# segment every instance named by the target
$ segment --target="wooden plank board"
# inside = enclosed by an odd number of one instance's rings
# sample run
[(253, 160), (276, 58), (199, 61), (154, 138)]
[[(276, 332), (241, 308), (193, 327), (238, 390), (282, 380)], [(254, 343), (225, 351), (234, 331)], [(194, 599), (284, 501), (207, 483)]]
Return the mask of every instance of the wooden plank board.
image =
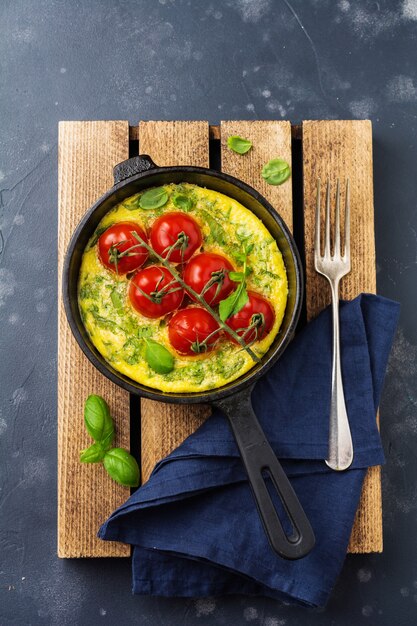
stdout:
[[(148, 153), (158, 165), (185, 164), (208, 166), (208, 137), (221, 140), (223, 171), (235, 175), (258, 189), (280, 213), (291, 229), (292, 225), (292, 187), (290, 183), (277, 187), (268, 186), (260, 175), (262, 165), (271, 158), (279, 156), (291, 162), (291, 137), (300, 137), (287, 121), (226, 121), (219, 127), (209, 127), (207, 122), (149, 122), (129, 129), (127, 122), (64, 122), (59, 125), (59, 292), (64, 254), (74, 228), (85, 211), (112, 183), (112, 166), (128, 157), (128, 139), (140, 139), (140, 153)], [(126, 490), (107, 480), (101, 466), (84, 466), (79, 463), (79, 450), (89, 445), (89, 438), (84, 429), (82, 417), (84, 400), (89, 393), (100, 393), (108, 400), (118, 427), (118, 444), (129, 448), (129, 395), (116, 387), (95, 370), (83, 356), (71, 334), (59, 298), (58, 395), (58, 553), (61, 557), (90, 556), (128, 556), (129, 546), (96, 540), (96, 532), (100, 524), (128, 495)], [(349, 300), (362, 291), (375, 291), (375, 258), (373, 220), (371, 127), (369, 122), (333, 122), (305, 122), (303, 126), (306, 260), (307, 268), (307, 309), (309, 318), (315, 315), (330, 301), (326, 285), (314, 271), (312, 263), (316, 177), (335, 179), (337, 175), (350, 177), (352, 188), (352, 206), (359, 207), (352, 213), (352, 273), (343, 280), (342, 295)], [(146, 481), (156, 462), (165, 456), (198, 427), (211, 411), (208, 407), (181, 407), (142, 400), (142, 477)], [(349, 548), (351, 552), (382, 551), (382, 525), (380, 468), (371, 468), (368, 472)], [(251, 139), (255, 147), (243, 157), (227, 149), (226, 139), (233, 133)]]
[[(125, 501), (129, 491), (110, 480), (101, 464), (87, 465), (79, 463), (79, 451), (93, 443), (85, 430), (83, 419), (83, 408), (86, 397), (91, 393), (101, 394), (108, 402), (117, 427), (116, 444), (129, 449), (130, 437), (129, 395), (102, 376), (88, 361), (79, 348), (71, 333), (65, 316), (61, 296), (58, 300), (58, 556), (63, 558), (76, 557), (121, 557), (130, 555), (130, 545), (100, 540), (95, 536), (99, 527), (113, 510)], [(129, 123), (122, 121), (103, 122), (61, 122), (59, 126), (58, 187), (59, 216), (58, 221), (58, 294), (62, 291), (62, 273), (63, 261), (69, 240), (75, 227), (89, 206), (113, 184), (112, 169), (115, 164), (128, 158)]]
[[(268, 185), (261, 175), (261, 171), (264, 164), (273, 158), (280, 157), (291, 164), (291, 124), (287, 121), (222, 121), (220, 126), (221, 136), (221, 155), (222, 171), (235, 176), (255, 188), (269, 201), (285, 221), (290, 230), (292, 230), (293, 219), (292, 200), (292, 186), (290, 181), (286, 184), (275, 186)], [(232, 135), (239, 135), (253, 142), (253, 146), (249, 152), (244, 155), (237, 154), (227, 147), (227, 138)]]
[[(156, 462), (167, 455), (198, 427), (210, 413), (210, 409), (206, 406), (188, 406), (164, 404), (145, 399), (141, 401), (141, 443), (142, 481), (147, 480)], [(141, 154), (149, 154), (158, 165), (191, 165), (209, 167), (209, 146), (208, 123), (203, 121), (185, 122), (148, 121), (139, 123), (139, 146)]]
[[(306, 121), (302, 126), (304, 194), (304, 216), (306, 275), (306, 294), (307, 314), (309, 318), (313, 317), (331, 301), (330, 290), (326, 280), (314, 271), (314, 223), (317, 177), (324, 181), (329, 178), (334, 191), (337, 178), (343, 182), (349, 177), (351, 189), (351, 258), (352, 272), (341, 281), (341, 297), (350, 300), (362, 292), (376, 292), (372, 158), (372, 129), (370, 121)], [(349, 552), (382, 552), (382, 509), (380, 467), (375, 467), (368, 470), (349, 546)]]

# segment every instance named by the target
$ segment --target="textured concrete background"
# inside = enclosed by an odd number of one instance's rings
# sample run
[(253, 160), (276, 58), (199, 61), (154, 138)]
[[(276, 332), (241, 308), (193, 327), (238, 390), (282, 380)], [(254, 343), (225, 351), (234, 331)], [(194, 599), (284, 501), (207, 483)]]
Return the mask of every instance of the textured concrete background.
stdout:
[[(1, 471), (0, 624), (121, 624), (178, 625), (211, 624), (269, 626), (378, 624), (402, 626), (417, 623), (416, 517), (417, 505), (417, 421), (416, 398), (417, 326), (416, 106), (417, 102), (416, 49), (417, 1), (279, 0), (228, 0), (221, 2), (173, 0), (69, 0), (2, 0), (0, 4), (0, 49), (1, 79), (0, 222), (4, 240), (0, 258), (1, 380), (0, 447)], [(326, 611), (312, 612), (280, 605), (272, 600), (240, 597), (193, 600), (163, 600), (130, 596), (130, 561), (61, 561), (56, 558), (56, 337), (57, 124), (59, 120), (98, 119), (206, 119), (215, 124), (221, 119), (259, 119), (368, 118), (374, 123), (376, 236), (379, 293), (402, 301), (402, 316), (381, 406), (382, 433), (388, 461), (383, 474), (385, 545), (384, 555), (349, 556)]]

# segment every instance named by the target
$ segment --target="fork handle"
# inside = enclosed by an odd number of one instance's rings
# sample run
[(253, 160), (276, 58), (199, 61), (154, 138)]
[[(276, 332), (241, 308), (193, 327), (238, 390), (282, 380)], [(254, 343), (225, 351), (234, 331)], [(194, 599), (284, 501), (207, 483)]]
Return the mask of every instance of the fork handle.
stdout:
[(329, 281), (331, 286), (332, 296), (333, 340), (332, 380), (331, 389), (330, 419), (329, 428), (329, 447), (328, 458), (325, 463), (332, 469), (338, 471), (345, 470), (351, 465), (353, 458), (353, 448), (351, 435), (345, 402), (342, 378), (340, 351), (339, 320), (339, 279)]

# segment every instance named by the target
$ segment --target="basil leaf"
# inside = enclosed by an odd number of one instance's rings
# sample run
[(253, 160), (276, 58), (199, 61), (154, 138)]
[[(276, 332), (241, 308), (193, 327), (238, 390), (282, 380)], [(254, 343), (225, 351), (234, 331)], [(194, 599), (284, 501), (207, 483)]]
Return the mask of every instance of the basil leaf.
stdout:
[(221, 301), (219, 305), (219, 313), (220, 317), (223, 322), (233, 315), (237, 314), (245, 305), (249, 299), (247, 291), (243, 280), (236, 289), (226, 299)]
[(266, 182), (271, 185), (279, 185), (285, 182), (291, 175), (291, 169), (289, 164), (285, 160), (278, 158), (271, 160), (263, 166), (261, 173)]
[(243, 138), (239, 136), (229, 136), (227, 140), (227, 144), (230, 149), (235, 152), (242, 155), (246, 153), (250, 150), (253, 145), (251, 141)]
[(86, 449), (80, 452), (80, 462), (85, 463), (96, 463), (102, 461), (104, 457), (105, 452), (100, 444), (95, 443)]
[(153, 340), (146, 339), (146, 344), (145, 359), (150, 367), (156, 372), (160, 374), (166, 374), (172, 371), (174, 367), (174, 358), (167, 348)]
[(114, 307), (117, 309), (123, 308), (122, 307), (123, 303), (120, 295), (115, 288), (113, 290), (110, 295), (110, 297)]
[(140, 473), (138, 465), (134, 457), (123, 448), (114, 448), (105, 453), (103, 462), (106, 470), (113, 480), (124, 486), (133, 487), (137, 487), (139, 484)]
[(182, 210), (183, 211), (188, 212), (192, 209), (193, 205), (193, 202), (191, 198), (183, 194), (175, 194), (172, 198), (173, 203), (177, 208)]
[(97, 443), (101, 443), (104, 448), (110, 446), (114, 438), (114, 424), (110, 414), (109, 407), (103, 398), (97, 395), (90, 395), (86, 400), (84, 412), (84, 420), (87, 431), (90, 435)]
[(159, 208), (163, 206), (167, 203), (168, 199), (168, 194), (163, 187), (156, 187), (158, 188), (153, 188), (143, 193), (139, 200), (139, 205), (141, 208), (146, 210)]

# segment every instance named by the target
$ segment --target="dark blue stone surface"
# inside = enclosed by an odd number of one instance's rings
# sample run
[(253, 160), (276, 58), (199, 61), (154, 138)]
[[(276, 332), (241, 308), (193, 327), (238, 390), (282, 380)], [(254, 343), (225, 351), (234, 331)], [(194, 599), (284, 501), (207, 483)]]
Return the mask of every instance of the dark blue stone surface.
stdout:
[[(417, 622), (417, 545), (416, 540), (417, 478), (417, 221), (416, 128), (417, 106), (417, 0), (394, 0), (226, 0), (221, 2), (173, 0), (2, 0), (0, 8), (1, 125), (0, 176), (0, 216), (3, 239), (0, 261), (0, 462), (0, 624), (54, 624), (232, 625), (275, 626), (369, 624), (407, 626)], [(270, 600), (240, 597), (192, 600), (164, 600), (131, 596), (129, 560), (62, 561), (56, 558), (56, 478), (57, 126), (59, 120), (128, 119), (133, 125), (140, 119), (241, 119), (269, 119), (372, 118), (374, 133), (376, 240), (379, 293), (402, 301), (401, 323), (393, 351), (381, 407), (382, 434), (388, 460), (383, 472), (385, 550), (382, 555), (349, 556), (328, 607), (319, 613), (283, 606)]]

